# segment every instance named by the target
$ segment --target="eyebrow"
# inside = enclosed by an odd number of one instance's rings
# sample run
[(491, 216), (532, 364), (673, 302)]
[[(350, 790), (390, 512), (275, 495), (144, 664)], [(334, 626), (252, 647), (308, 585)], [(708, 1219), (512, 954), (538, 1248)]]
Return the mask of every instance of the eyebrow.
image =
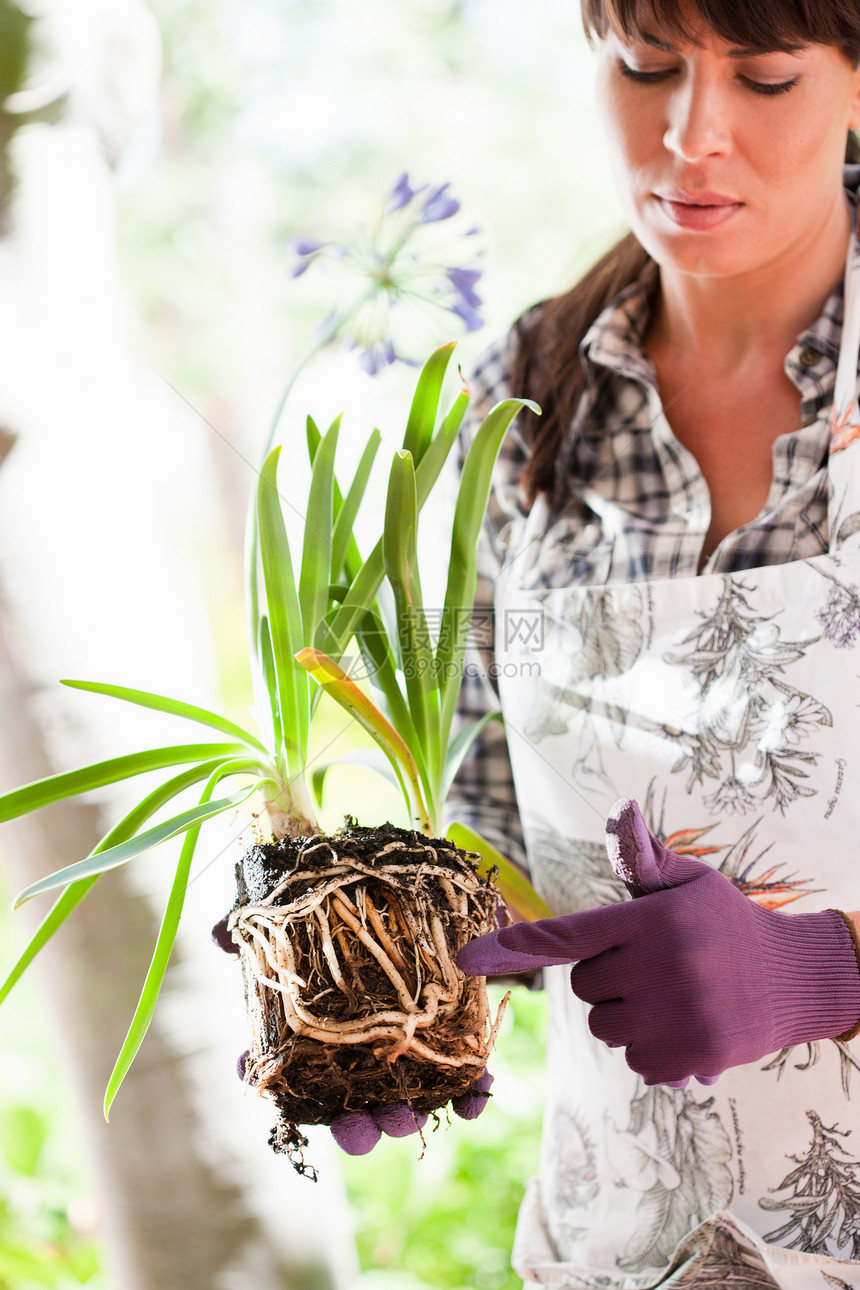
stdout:
[[(769, 49), (752, 46), (740, 46), (731, 48), (728, 52), (728, 57), (738, 59), (778, 52), (793, 54), (805, 48), (804, 44), (800, 43), (775, 45)], [(678, 48), (661, 40), (653, 34), (643, 31), (640, 36), (645, 43), (664, 52), (678, 53)]]

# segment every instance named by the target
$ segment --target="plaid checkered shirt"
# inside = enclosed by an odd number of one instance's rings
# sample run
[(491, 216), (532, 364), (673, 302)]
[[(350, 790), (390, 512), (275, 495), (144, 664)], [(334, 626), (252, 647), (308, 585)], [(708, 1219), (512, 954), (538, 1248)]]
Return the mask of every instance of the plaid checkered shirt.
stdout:
[[(695, 457), (676, 438), (662, 410), (654, 365), (640, 347), (650, 318), (657, 268), (652, 262), (641, 279), (620, 292), (598, 316), (578, 349), (589, 381), (570, 430), (568, 498), (538, 542), (537, 587), (631, 582), (698, 575), (710, 519), (709, 490)], [(750, 522), (728, 534), (709, 555), (700, 572), (727, 573), (819, 555), (828, 550), (827, 488), (828, 424), (820, 415), (832, 400), (842, 327), (843, 283), (837, 283), (816, 322), (798, 337), (783, 366), (801, 396), (801, 428), (777, 438), (772, 447), (773, 473), (769, 496), (761, 512)], [(469, 649), (457, 716), (463, 725), (499, 708), (498, 687), (492, 679), (495, 635), (492, 587), (507, 558), (511, 521), (526, 514), (526, 502), (518, 484), (528, 453), (515, 421), (500, 451), (479, 553), (479, 575)], [(499, 724), (491, 721), (463, 763), (452, 788), (446, 815), (470, 825), (527, 872), (527, 866), (505, 733)], [(483, 352), (470, 379), (472, 403), (459, 445), (460, 463), (476, 429), (492, 406), (510, 395), (510, 371), (517, 341), (515, 330)], [(860, 182), (860, 166), (845, 166), (844, 181), (855, 223)]]

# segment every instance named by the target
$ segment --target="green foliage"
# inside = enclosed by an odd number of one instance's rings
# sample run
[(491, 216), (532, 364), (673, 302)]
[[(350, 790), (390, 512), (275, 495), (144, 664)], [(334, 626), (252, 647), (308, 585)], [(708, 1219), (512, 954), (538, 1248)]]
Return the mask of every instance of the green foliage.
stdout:
[[(450, 779), (449, 732), (462, 666), (465, 633), (443, 642), (445, 671), (441, 681), (427, 630), (417, 566), (417, 519), (453, 444), (469, 400), (461, 394), (436, 429), (443, 381), (453, 345), (435, 351), (420, 374), (405, 428), (403, 450), (394, 455), (384, 531), (367, 560), (362, 561), (352, 530), (380, 437), (373, 431), (345, 495), (334, 478), (339, 417), (322, 437), (311, 419), (306, 427), (312, 467), (300, 564), (293, 562), (278, 486), (279, 446), (266, 453), (248, 526), (247, 603), (252, 672), (270, 715), (269, 739), (262, 739), (216, 713), (166, 696), (102, 682), (66, 681), (67, 685), (185, 719), (231, 737), (232, 742), (177, 745), (134, 753), (46, 778), (0, 796), (0, 822), (54, 802), (147, 773), (185, 764), (187, 769), (148, 793), (86, 856), (28, 886), (16, 899), (15, 907), (48, 891), (62, 892), (0, 987), (0, 1003), (35, 956), (105, 871), (137, 858), (173, 837), (185, 834), (170, 896), (141, 996), (105, 1095), (105, 1116), (149, 1027), (173, 948), (202, 823), (235, 808), (256, 792), (262, 795), (276, 831), (318, 832), (313, 794), (321, 792), (321, 775), (307, 781), (312, 712), (325, 689), (379, 741), (398, 776), (413, 817), (427, 833), (438, 829), (444, 782)], [(455, 511), (446, 607), (462, 594), (474, 594), (475, 548), (493, 463), (504, 432), (522, 402), (509, 399), (489, 414), (469, 449), (463, 476), (469, 499)], [(357, 632), (366, 656), (375, 657), (392, 716), (391, 724), (337, 665)], [(390, 636), (383, 627), (380, 603), (386, 573), (398, 621)], [(177, 811), (175, 800), (204, 779), (206, 784), (197, 803)], [(240, 781), (233, 791), (214, 798), (215, 787), (225, 780)], [(331, 657), (308, 647), (317, 638), (323, 638)], [(151, 817), (170, 805), (171, 814), (150, 824)], [(403, 694), (396, 673), (399, 666), (407, 684)], [(456, 760), (464, 752), (462, 736), (453, 752)]]
[[(83, 1285), (104, 1290), (98, 1248), (90, 1233), (96, 1215), (79, 1160), (80, 1144), (74, 1138), (74, 1118), (47, 1052), (43, 1051), (38, 1003), (25, 989), (0, 1014), (0, 1138), (0, 1290), (68, 1290)], [(7, 944), (13, 932), (6, 896), (0, 889), (0, 940)]]
[[(402, 450), (395, 454), (390, 473), (381, 546), (382, 566), (394, 596), (396, 623), (389, 629), (376, 613), (357, 614), (350, 628), (356, 630), (392, 725), (409, 751), (400, 768), (409, 815), (434, 836), (441, 831), (441, 818), (446, 792), (466, 752), (485, 724), (479, 721), (450, 741), (477, 579), (477, 544), (490, 490), (492, 472), (503, 437), (515, 415), (524, 406), (540, 411), (534, 403), (508, 398), (492, 409), (475, 434), (465, 457), (453, 522), (447, 584), (438, 643), (433, 650), (419, 577), (417, 533), (421, 496), (418, 481), (435, 445), (431, 435), (440, 385), (439, 352), (423, 371), (413, 404)], [(331, 695), (372, 733), (391, 761), (393, 745), (384, 716), (368, 721), (367, 700), (339, 680), (326, 687)], [(325, 667), (320, 651), (303, 650), (296, 657), (318, 677)], [(421, 782), (420, 790), (415, 787), (413, 769), (416, 762)], [(347, 597), (335, 620), (345, 611)], [(415, 455), (404, 446), (411, 443)]]

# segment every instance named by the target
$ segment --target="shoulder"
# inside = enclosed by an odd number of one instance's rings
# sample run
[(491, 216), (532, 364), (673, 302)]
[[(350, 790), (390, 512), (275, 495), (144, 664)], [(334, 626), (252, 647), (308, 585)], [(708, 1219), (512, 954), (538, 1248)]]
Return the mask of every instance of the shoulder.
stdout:
[[(458, 468), (462, 469), (466, 453), (481, 423), (497, 404), (514, 395), (514, 371), (520, 348), (527, 330), (535, 325), (543, 306), (537, 305), (523, 314), (505, 334), (495, 340), (481, 352), (469, 370), (467, 381), (470, 397), (469, 408), (460, 433), (457, 452)], [(519, 482), (530, 453), (529, 443), (521, 428), (519, 415), (513, 421), (500, 448), (493, 473), (492, 488), (487, 517), (487, 527), (496, 543), (509, 521), (526, 513), (528, 508)]]
[[(496, 404), (519, 393), (514, 387), (514, 372), (521, 349), (538, 325), (546, 302), (542, 302), (525, 311), (504, 335), (496, 339), (481, 352), (470, 369), (467, 380), (470, 396), (470, 413), (468, 419), (472, 433)], [(528, 454), (527, 445), (518, 431), (516, 419), (507, 438), (518, 444), (524, 459)]]

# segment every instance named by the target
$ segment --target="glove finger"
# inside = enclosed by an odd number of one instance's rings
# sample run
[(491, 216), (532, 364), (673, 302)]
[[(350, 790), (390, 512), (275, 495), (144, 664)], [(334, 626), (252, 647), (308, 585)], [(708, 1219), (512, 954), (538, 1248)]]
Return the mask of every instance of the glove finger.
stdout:
[[(621, 999), (625, 997), (625, 975), (622, 952), (613, 949), (575, 964), (570, 973), (570, 982), (573, 993), (584, 1002), (596, 1004), (606, 1000)], [(626, 982), (629, 986), (629, 975)]]
[(468, 1092), (451, 1100), (451, 1107), (459, 1117), (468, 1120), (476, 1119), (486, 1107), (490, 1095), (489, 1091), (493, 1081), (493, 1077), (486, 1069)]
[(631, 1040), (631, 1021), (629, 1009), (621, 1000), (616, 999), (605, 1002), (601, 1002), (592, 1007), (588, 1016), (589, 1029), (594, 1037), (612, 1047), (625, 1047)]
[(710, 871), (710, 867), (691, 858), (678, 855), (670, 850), (649, 831), (636, 801), (628, 798), (619, 800), (613, 807), (607, 819), (605, 842), (612, 867), (634, 897), (684, 884)]
[[(663, 1082), (665, 1086), (677, 1089), (681, 1089), (687, 1087), (690, 1081), (690, 1077), (686, 1077), (682, 1080), (666, 1081)], [(647, 1079), (645, 1082), (648, 1083)]]
[[(499, 936), (510, 928), (494, 931), (470, 941), (458, 952), (457, 963), (461, 970), (470, 975), (492, 976), (529, 971), (534, 971), (537, 967), (549, 965), (549, 961), (545, 962), (529, 954), (507, 949), (500, 944)], [(554, 963), (568, 963), (573, 961), (567, 956), (550, 960)]]
[(404, 1137), (417, 1132), (424, 1127), (428, 1118), (427, 1112), (414, 1114), (406, 1101), (376, 1106), (370, 1113), (374, 1122), (387, 1135), (396, 1138)]
[(495, 975), (569, 963), (596, 955), (624, 940), (630, 903), (621, 903), (533, 922), (520, 922), (472, 941), (459, 952), (458, 963), (464, 971), (480, 975)]
[(240, 951), (238, 946), (234, 942), (227, 926), (229, 915), (225, 915), (211, 930), (211, 937), (214, 943), (224, 952), (235, 955), (239, 955)]
[(703, 1075), (696, 1075), (695, 1077), (700, 1084), (708, 1086), (715, 1084), (719, 1078), (719, 1074), (711, 1076)]
[(376, 1146), (382, 1135), (382, 1130), (368, 1111), (345, 1112), (334, 1119), (330, 1127), (331, 1134), (337, 1145), (347, 1154), (355, 1156), (366, 1154)]

